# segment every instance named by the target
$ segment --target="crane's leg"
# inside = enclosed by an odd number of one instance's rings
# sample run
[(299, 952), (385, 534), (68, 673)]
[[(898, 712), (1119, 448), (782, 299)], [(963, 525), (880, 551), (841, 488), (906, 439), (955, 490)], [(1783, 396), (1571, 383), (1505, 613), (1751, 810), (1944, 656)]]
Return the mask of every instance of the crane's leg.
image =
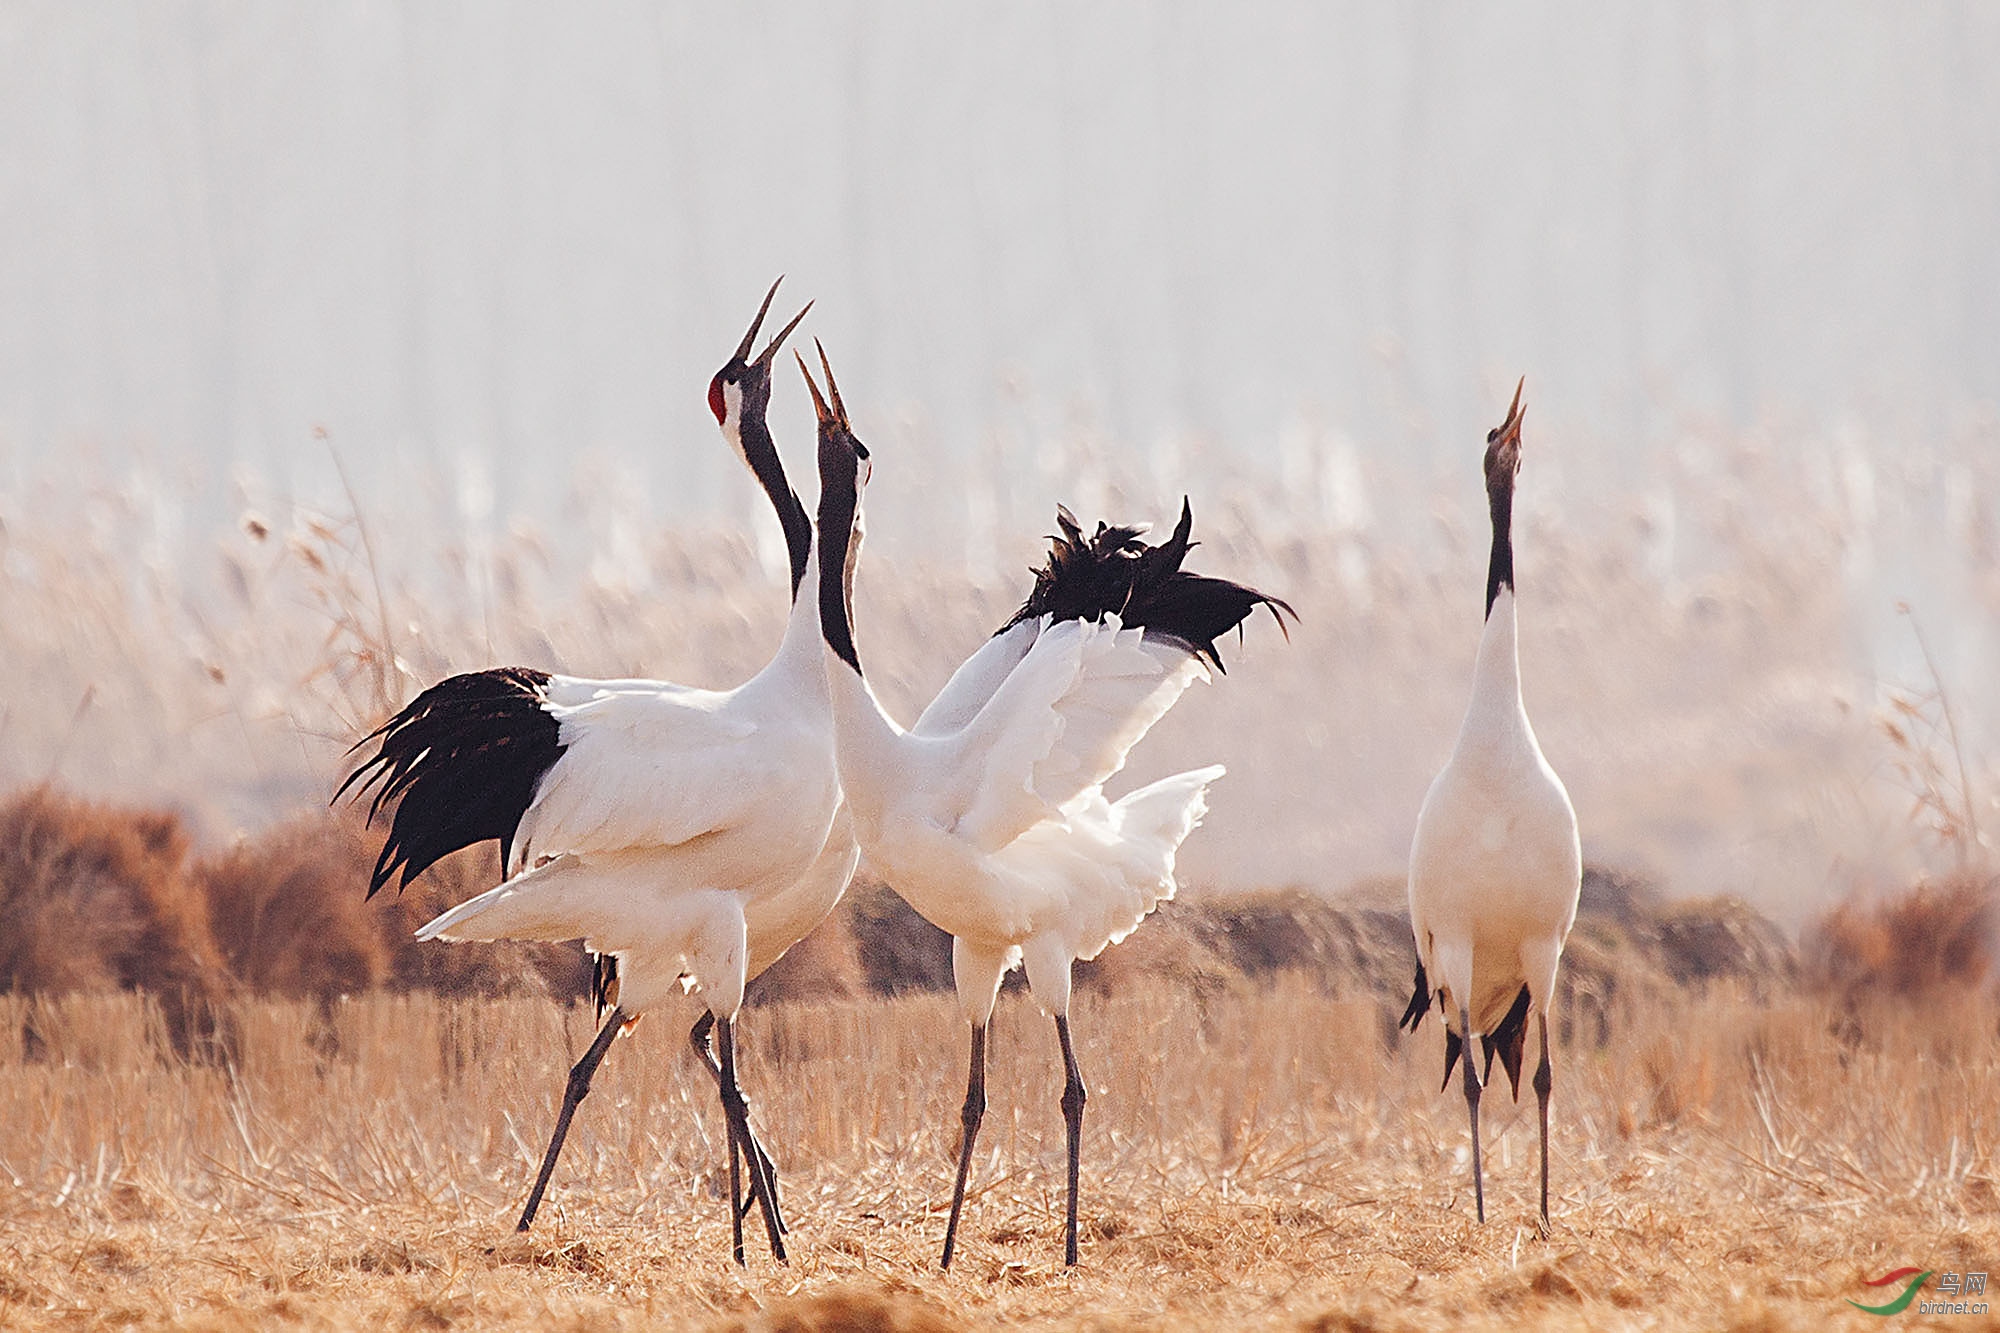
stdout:
[(1468, 1008), (1462, 1003), (1460, 1009), (1463, 1035), (1464, 1064), (1463, 1085), (1469, 1112), (1472, 1140), (1472, 1163), (1475, 1180), (1476, 1218), (1482, 1223), (1484, 1219), (1483, 1198), (1483, 1181), (1479, 1121), (1481, 1086), (1476, 1061), (1473, 1057), (1474, 1047)]
[(1550, 1233), (1549, 1193), (1549, 1104), (1552, 1087), (1552, 1069), (1546, 1012), (1539, 1012), (1540, 1059), (1533, 1082), (1539, 1104), (1540, 1124), (1540, 1231), (1545, 1238)]
[[(789, 1263), (769, 1185), (750, 1146), (752, 1139), (749, 1127), (747, 1103), (737, 1083), (733, 1026), (731, 1019), (718, 1018), (715, 1028), (719, 1058), (721, 1098), (734, 1150), (741, 1152), (743, 1162), (749, 1166), (750, 1189), (762, 1212), (773, 1257), (781, 1263)], [(745, 1263), (741, 1231), (742, 1215), (732, 1207), (733, 1225), (733, 1255), (740, 1266)], [(737, 1158), (733, 1150), (731, 1161), (731, 1194), (734, 1199), (740, 1186)]]
[(1066, 1079), (1061, 1104), (1067, 1128), (1067, 1206), (1065, 1240), (1065, 1266), (1075, 1266), (1078, 1262), (1078, 1212), (1081, 1128), (1086, 1098), (1086, 1091), (1073, 1050), (1066, 1014), (1058, 1013), (1055, 1020), (1065, 1066)]
[(517, 1225), (517, 1231), (525, 1233), (530, 1229), (548, 1185), (577, 1107), (588, 1093), (592, 1077), (604, 1058), (614, 1037), (629, 1017), (615, 1006), (608, 1019), (590, 1047), (570, 1072), (556, 1125), (537, 1179)]
[[(698, 1058), (716, 1081), (719, 1089), (721, 1084), (721, 1069), (715, 1058), (710, 1042), (710, 1035), (716, 1020), (712, 1013), (704, 1011), (691, 1030), (688, 1038)], [(790, 1229), (783, 1216), (779, 1203), (774, 1165), (752, 1132), (750, 1149), (765, 1177), (774, 1209), (778, 1209), (780, 1233), (789, 1234)], [(733, 1203), (739, 1216), (746, 1216), (755, 1202), (754, 1196), (738, 1196)], [(733, 1170), (737, 1149), (732, 1139), (730, 1150)]]
[(948, 1271), (954, 1250), (956, 1232), (959, 1222), (977, 1135), (986, 1108), (985, 1079), (987, 1026), (983, 1024), (973, 1024), (967, 1092), (962, 1109), (962, 1142), (956, 1181), (940, 1267)]

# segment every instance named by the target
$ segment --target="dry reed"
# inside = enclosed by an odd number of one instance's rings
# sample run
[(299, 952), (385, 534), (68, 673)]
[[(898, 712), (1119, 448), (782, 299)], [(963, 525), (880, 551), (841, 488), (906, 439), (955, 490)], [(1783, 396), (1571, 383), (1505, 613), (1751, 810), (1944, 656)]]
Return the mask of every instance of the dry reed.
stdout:
[[(1471, 1222), (1462, 1102), (1436, 1092), (1437, 1040), (1389, 1044), (1376, 1000), (1331, 994), (1300, 974), (1263, 989), (1233, 988), (1198, 1006), (1168, 983), (1081, 998), (1075, 1022), (1090, 1087), (1083, 1268), (1060, 1269), (1061, 1084), (1053, 1033), (1024, 999), (1004, 998), (994, 1026), (992, 1094), (961, 1267), (947, 1278), (934, 1270), (952, 1164), (965, 1032), (946, 996), (773, 1005), (745, 1020), (744, 1077), (767, 1140), (778, 1148), (795, 1225), (792, 1267), (728, 1265), (713, 1085), (684, 1052), (681, 1014), (649, 1018), (613, 1054), (583, 1110), (541, 1226), (525, 1239), (509, 1231), (567, 1064), (589, 1038), (590, 1014), (536, 1000), (351, 999), (332, 1005), (333, 1055), (311, 1039), (323, 1016), (312, 1002), (237, 1001), (238, 1058), (230, 1073), (164, 1058), (158, 1010), (142, 997), (0, 999), (0, 1324), (10, 1327), (348, 1328), (525, 1325), (774, 1329), (1029, 1326), (1493, 1328), (1825, 1328), (1866, 1277), (1903, 1262), (1984, 1272), (2000, 1253), (1993, 1001), (1977, 995), (1923, 1008), (1883, 1007), (1856, 1033), (1811, 998), (1755, 1004), (1735, 985), (1671, 994), (1617, 1019), (1603, 1046), (1559, 1053), (1552, 1239), (1533, 1233), (1533, 1113), (1497, 1097), (1488, 1104), (1490, 1222)], [(42, 1033), (34, 1059), (12, 1034)]]

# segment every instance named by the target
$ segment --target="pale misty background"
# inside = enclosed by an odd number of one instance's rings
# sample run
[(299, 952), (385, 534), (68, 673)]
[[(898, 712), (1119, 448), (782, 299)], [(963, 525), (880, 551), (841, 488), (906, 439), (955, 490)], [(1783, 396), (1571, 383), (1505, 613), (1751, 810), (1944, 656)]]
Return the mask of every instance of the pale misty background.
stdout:
[[(1478, 581), (1478, 546), (1432, 540), (1439, 509), (1477, 516), (1475, 454), (1519, 373), (1530, 377), (1529, 505), (1580, 539), (1644, 524), (1647, 567), (1666, 591), (1714, 561), (1684, 510), (1691, 437), (1760, 440), (1776, 487), (1830, 487), (1859, 534), (1836, 569), (1852, 622), (1842, 652), (1861, 683), (1908, 679), (1916, 661), (1896, 600), (1917, 606), (1979, 743), (1992, 739), (1993, 617), (1960, 613), (1991, 570), (1983, 480), (2000, 427), (2000, 9), (1978, 4), (1350, 5), (528, 5), (0, 4), (0, 519), (58, 525), (106, 485), (132, 497), (134, 560), (202, 571), (247, 504), (345, 505), (335, 456), (376, 524), (470, 542), (530, 524), (563, 560), (602, 554), (579, 490), (649, 524), (766, 523), (706, 412), (703, 389), (774, 275), (785, 315), (809, 298), (862, 433), (879, 450), (870, 560), (942, 553), (981, 577), (1014, 579), (1058, 499), (1088, 510), (1137, 490), (1148, 506), (1269, 496), (1269, 527), (1353, 535), (1377, 556)], [(795, 473), (809, 468), (810, 410), (787, 370), (772, 416)], [(1463, 661), (1436, 677), (1444, 718), (1462, 708)], [(1414, 773), (1441, 759), (1449, 730), (1415, 739)], [(1341, 871), (1392, 866), (1372, 851)]]

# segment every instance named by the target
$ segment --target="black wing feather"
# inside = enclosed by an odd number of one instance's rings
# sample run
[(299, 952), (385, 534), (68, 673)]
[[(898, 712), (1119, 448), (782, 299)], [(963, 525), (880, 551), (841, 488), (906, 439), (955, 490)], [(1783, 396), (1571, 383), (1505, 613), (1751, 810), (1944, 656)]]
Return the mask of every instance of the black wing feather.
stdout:
[(1246, 585), (1182, 570), (1182, 563), (1191, 547), (1191, 507), (1184, 497), (1182, 514), (1171, 536), (1156, 546), (1144, 541), (1138, 528), (1100, 523), (1088, 537), (1069, 510), (1059, 507), (1048, 562), (1034, 573), (1035, 584), (1027, 600), (997, 633), (1037, 617), (1095, 620), (1116, 613), (1124, 625), (1179, 642), (1192, 653), (1224, 671), (1216, 641), (1263, 605), (1284, 631), (1286, 617), (1298, 618), (1288, 603)]
[(519, 667), (493, 669), (450, 677), (426, 690), (354, 748), (379, 740), (377, 752), (356, 766), (336, 792), (335, 801), (353, 787), (356, 801), (370, 794), (369, 824), (393, 801), (395, 807), (381, 853), (370, 877), (369, 898), (400, 873), (399, 889), (445, 855), (488, 839), (499, 840), (503, 869), (510, 857), (513, 837), (541, 779), (563, 752), (557, 719), (546, 710), (549, 673)]

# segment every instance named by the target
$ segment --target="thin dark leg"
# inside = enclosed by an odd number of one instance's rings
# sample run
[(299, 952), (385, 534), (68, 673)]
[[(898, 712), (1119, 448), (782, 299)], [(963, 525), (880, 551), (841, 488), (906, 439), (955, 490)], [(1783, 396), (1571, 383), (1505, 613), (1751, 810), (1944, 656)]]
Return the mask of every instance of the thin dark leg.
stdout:
[[(715, 1021), (713, 1014), (704, 1011), (690, 1030), (689, 1042), (698, 1058), (720, 1087), (720, 1067), (715, 1060), (709, 1040)], [(731, 1177), (732, 1210), (739, 1220), (737, 1227), (737, 1240), (740, 1249), (740, 1219), (746, 1211), (746, 1201), (742, 1199), (738, 1190), (740, 1168), (737, 1148), (733, 1134), (726, 1133)]]
[(1066, 1015), (1058, 1014), (1055, 1020), (1065, 1066), (1066, 1080), (1061, 1105), (1067, 1126), (1068, 1174), (1067, 1210), (1065, 1240), (1065, 1265), (1074, 1267), (1078, 1262), (1078, 1210), (1081, 1130), (1086, 1093), (1072, 1046)]
[(747, 1267), (743, 1222), (745, 1214), (734, 1205), (734, 1201), (742, 1197), (741, 1160), (739, 1136), (734, 1119), (725, 1111), (726, 1135), (729, 1141), (729, 1192), (732, 1203), (730, 1210), (732, 1258), (740, 1268)]
[(1546, 1236), (1550, 1230), (1549, 1195), (1549, 1105), (1552, 1086), (1552, 1070), (1546, 1013), (1539, 1014), (1540, 1060), (1533, 1082), (1539, 1104), (1540, 1122), (1540, 1179), (1541, 1231)]
[[(732, 1021), (718, 1018), (715, 1029), (719, 1056), (720, 1093), (733, 1144), (742, 1152), (743, 1162), (749, 1166), (750, 1188), (758, 1203), (765, 1222), (772, 1254), (781, 1263), (788, 1262), (770, 1186), (750, 1148), (752, 1140), (749, 1128), (747, 1103), (737, 1083)], [(741, 1235), (741, 1216), (731, 1207), (734, 1218), (733, 1253), (739, 1265), (745, 1263)], [(732, 1155), (732, 1198), (740, 1185), (736, 1157)]]
[[(721, 1071), (710, 1044), (710, 1035), (715, 1023), (714, 1015), (705, 1011), (690, 1030), (689, 1041), (697, 1056), (721, 1088)], [(769, 1187), (773, 1208), (778, 1210), (780, 1233), (789, 1234), (790, 1229), (780, 1206), (774, 1165), (752, 1131), (749, 1146)], [(739, 1216), (746, 1216), (754, 1203), (754, 1196), (745, 1195), (734, 1199), (734, 1206)], [(732, 1141), (730, 1149), (733, 1158), (738, 1150)]]
[(967, 1091), (961, 1114), (963, 1134), (959, 1164), (940, 1269), (949, 1270), (977, 1135), (985, 1109), (986, 1025), (976, 1023), (973, 1027)]
[[(747, 1106), (739, 1090), (737, 1096), (743, 1108), (739, 1126), (742, 1139), (741, 1150), (744, 1163), (751, 1176), (750, 1198), (743, 1200), (742, 1213), (747, 1215), (752, 1198), (760, 1199), (767, 1223), (778, 1237), (784, 1235), (787, 1229), (779, 1208), (774, 1169), (756, 1137), (749, 1118)], [(786, 1258), (781, 1245), (774, 1245), (773, 1255), (782, 1261)], [(733, 1025), (730, 1030), (731, 1051), (733, 1056)]]
[(588, 1050), (572, 1069), (568, 1077), (563, 1101), (554, 1131), (536, 1182), (517, 1225), (517, 1231), (526, 1232), (530, 1229), (548, 1185), (577, 1107), (588, 1093), (592, 1077), (604, 1058), (614, 1037), (628, 1019), (622, 1010), (615, 1008)]
[(1467, 1009), (1461, 1005), (1461, 1022), (1464, 1035), (1464, 1064), (1463, 1085), (1468, 1106), (1472, 1138), (1472, 1161), (1475, 1180), (1476, 1217), (1482, 1224), (1484, 1219), (1483, 1198), (1483, 1180), (1479, 1123), (1479, 1108), (1482, 1089), (1473, 1053), (1475, 1048)]

